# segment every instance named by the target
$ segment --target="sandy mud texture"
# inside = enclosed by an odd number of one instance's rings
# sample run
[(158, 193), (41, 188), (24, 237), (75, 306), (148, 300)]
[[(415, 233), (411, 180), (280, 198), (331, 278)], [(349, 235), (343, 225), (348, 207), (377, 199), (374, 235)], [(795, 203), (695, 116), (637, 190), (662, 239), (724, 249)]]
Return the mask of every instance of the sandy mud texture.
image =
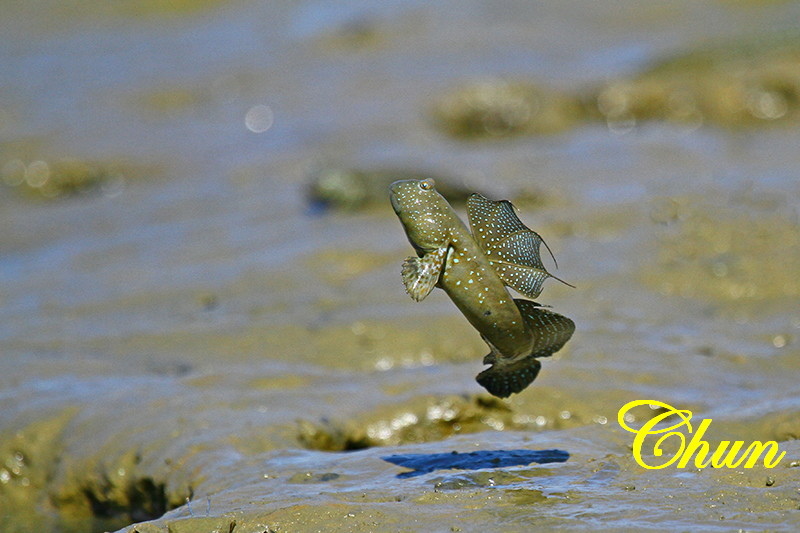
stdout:
[[(202, 532), (640, 530), (800, 530), (800, 129), (798, 125), (797, 39), (786, 31), (800, 18), (799, 2), (670, 1), (548, 2), (544, 1), (320, 2), (314, 1), (0, 2), (0, 395), (0, 528), (4, 532)], [(387, 180), (422, 173), (442, 178), (458, 190), (517, 200), (520, 219), (543, 236), (559, 261), (545, 266), (577, 288), (547, 281), (539, 301), (576, 321), (576, 334), (524, 392), (503, 401), (487, 395), (475, 381), (488, 348), (440, 290), (416, 304), (404, 293), (399, 266), (413, 251), (383, 192)], [(646, 469), (634, 460), (633, 435), (617, 424), (618, 409), (634, 400), (657, 400), (694, 413), (693, 428), (713, 419), (704, 438), (713, 448), (726, 441), (775, 441), (785, 456), (777, 466)], [(309, 207), (309, 185), (333, 177), (323, 210)], [(656, 465), (677, 453), (678, 437), (669, 438), (660, 457), (649, 443), (641, 460)], [(642, 405), (625, 420), (636, 428), (663, 412)]]

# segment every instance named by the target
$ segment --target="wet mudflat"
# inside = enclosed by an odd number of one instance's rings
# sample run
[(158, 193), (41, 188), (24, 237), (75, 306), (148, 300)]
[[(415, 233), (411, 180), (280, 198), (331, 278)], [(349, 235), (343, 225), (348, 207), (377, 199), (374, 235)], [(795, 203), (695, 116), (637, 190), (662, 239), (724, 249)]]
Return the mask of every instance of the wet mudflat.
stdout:
[[(800, 169), (796, 66), (800, 42), (790, 25), (800, 10), (796, 2), (548, 3), (352, 3), (334, 8), (323, 2), (246, 2), (160, 3), (130, 1), (87, 11), (45, 1), (40, 11), (9, 2), (0, 45), (0, 224), (0, 514), (4, 531), (448, 531), (628, 528), (721, 530), (795, 530), (800, 524)], [(548, 282), (539, 300), (576, 321), (576, 333), (527, 390), (506, 400), (493, 399), (474, 381), (487, 348), (440, 290), (418, 305), (405, 295), (398, 270), (411, 249), (391, 208), (365, 179), (381, 179), (398, 171), (446, 177), (456, 187), (514, 199), (521, 219), (544, 237), (559, 259), (557, 274), (578, 288)], [(661, 400), (713, 421), (706, 440), (777, 441), (786, 456), (777, 467), (645, 470), (632, 457), (633, 436), (617, 425), (617, 412), (627, 401)], [(322, 207), (308, 201), (316, 179), (333, 174), (335, 191)], [(637, 410), (637, 425), (655, 414)]]

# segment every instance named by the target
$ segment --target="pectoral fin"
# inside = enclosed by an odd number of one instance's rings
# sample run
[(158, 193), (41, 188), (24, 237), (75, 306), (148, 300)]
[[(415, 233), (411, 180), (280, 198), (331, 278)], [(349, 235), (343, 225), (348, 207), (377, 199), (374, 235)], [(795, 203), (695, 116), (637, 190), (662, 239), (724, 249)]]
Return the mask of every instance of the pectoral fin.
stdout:
[(542, 243), (550, 250), (539, 235), (525, 226), (519, 219), (512, 204), (507, 201), (492, 201), (479, 194), (472, 194), (467, 203), (468, 216), (473, 236), (505, 284), (533, 299), (540, 294), (544, 280), (550, 277), (569, 285), (565, 282), (547, 272), (540, 257), (540, 247)]
[(432, 291), (439, 279), (447, 252), (447, 247), (442, 247), (426, 254), (421, 257), (410, 257), (405, 260), (402, 266), (402, 277), (407, 293), (416, 301), (421, 301)]

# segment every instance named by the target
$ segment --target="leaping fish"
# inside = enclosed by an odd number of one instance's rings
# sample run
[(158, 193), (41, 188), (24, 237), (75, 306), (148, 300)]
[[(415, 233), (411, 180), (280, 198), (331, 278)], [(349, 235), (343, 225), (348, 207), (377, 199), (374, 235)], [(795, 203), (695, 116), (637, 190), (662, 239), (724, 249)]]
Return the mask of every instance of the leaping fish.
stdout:
[(402, 267), (402, 277), (407, 293), (416, 301), (421, 301), (436, 287), (443, 289), (491, 349), (482, 362), (491, 366), (478, 374), (477, 381), (493, 395), (503, 398), (523, 390), (535, 379), (542, 367), (537, 358), (550, 356), (563, 347), (573, 334), (575, 326), (571, 319), (548, 310), (533, 300), (513, 299), (506, 288), (510, 287), (530, 298), (539, 297), (544, 281), (550, 277), (569, 285), (547, 272), (538, 253), (543, 239), (519, 220), (511, 203), (507, 201), (492, 201), (477, 193), (471, 195), (466, 203), (471, 233), (444, 198), (437, 192), (433, 179), (395, 181), (390, 187), (391, 202), (417, 255), (406, 259)]

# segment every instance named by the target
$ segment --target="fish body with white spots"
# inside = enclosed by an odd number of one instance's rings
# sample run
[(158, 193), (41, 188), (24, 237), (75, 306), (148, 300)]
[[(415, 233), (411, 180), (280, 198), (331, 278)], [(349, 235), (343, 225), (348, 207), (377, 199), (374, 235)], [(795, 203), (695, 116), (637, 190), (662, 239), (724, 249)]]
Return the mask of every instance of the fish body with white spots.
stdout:
[(574, 331), (574, 323), (568, 318), (545, 309), (535, 301), (511, 298), (506, 285), (533, 299), (539, 295), (545, 278), (552, 277), (545, 269), (538, 254), (542, 238), (519, 221), (511, 204), (506, 201), (495, 202), (475, 193), (466, 202), (472, 234), (437, 190), (432, 179), (396, 181), (390, 188), (391, 202), (417, 255), (406, 259), (403, 264), (402, 275), (407, 292), (415, 301), (421, 301), (436, 287), (442, 288), (491, 348), (483, 363), (493, 365), (477, 375), (477, 381), (495, 396), (506, 397), (527, 387), (537, 376), (541, 366), (538, 358), (552, 355), (568, 341)]

